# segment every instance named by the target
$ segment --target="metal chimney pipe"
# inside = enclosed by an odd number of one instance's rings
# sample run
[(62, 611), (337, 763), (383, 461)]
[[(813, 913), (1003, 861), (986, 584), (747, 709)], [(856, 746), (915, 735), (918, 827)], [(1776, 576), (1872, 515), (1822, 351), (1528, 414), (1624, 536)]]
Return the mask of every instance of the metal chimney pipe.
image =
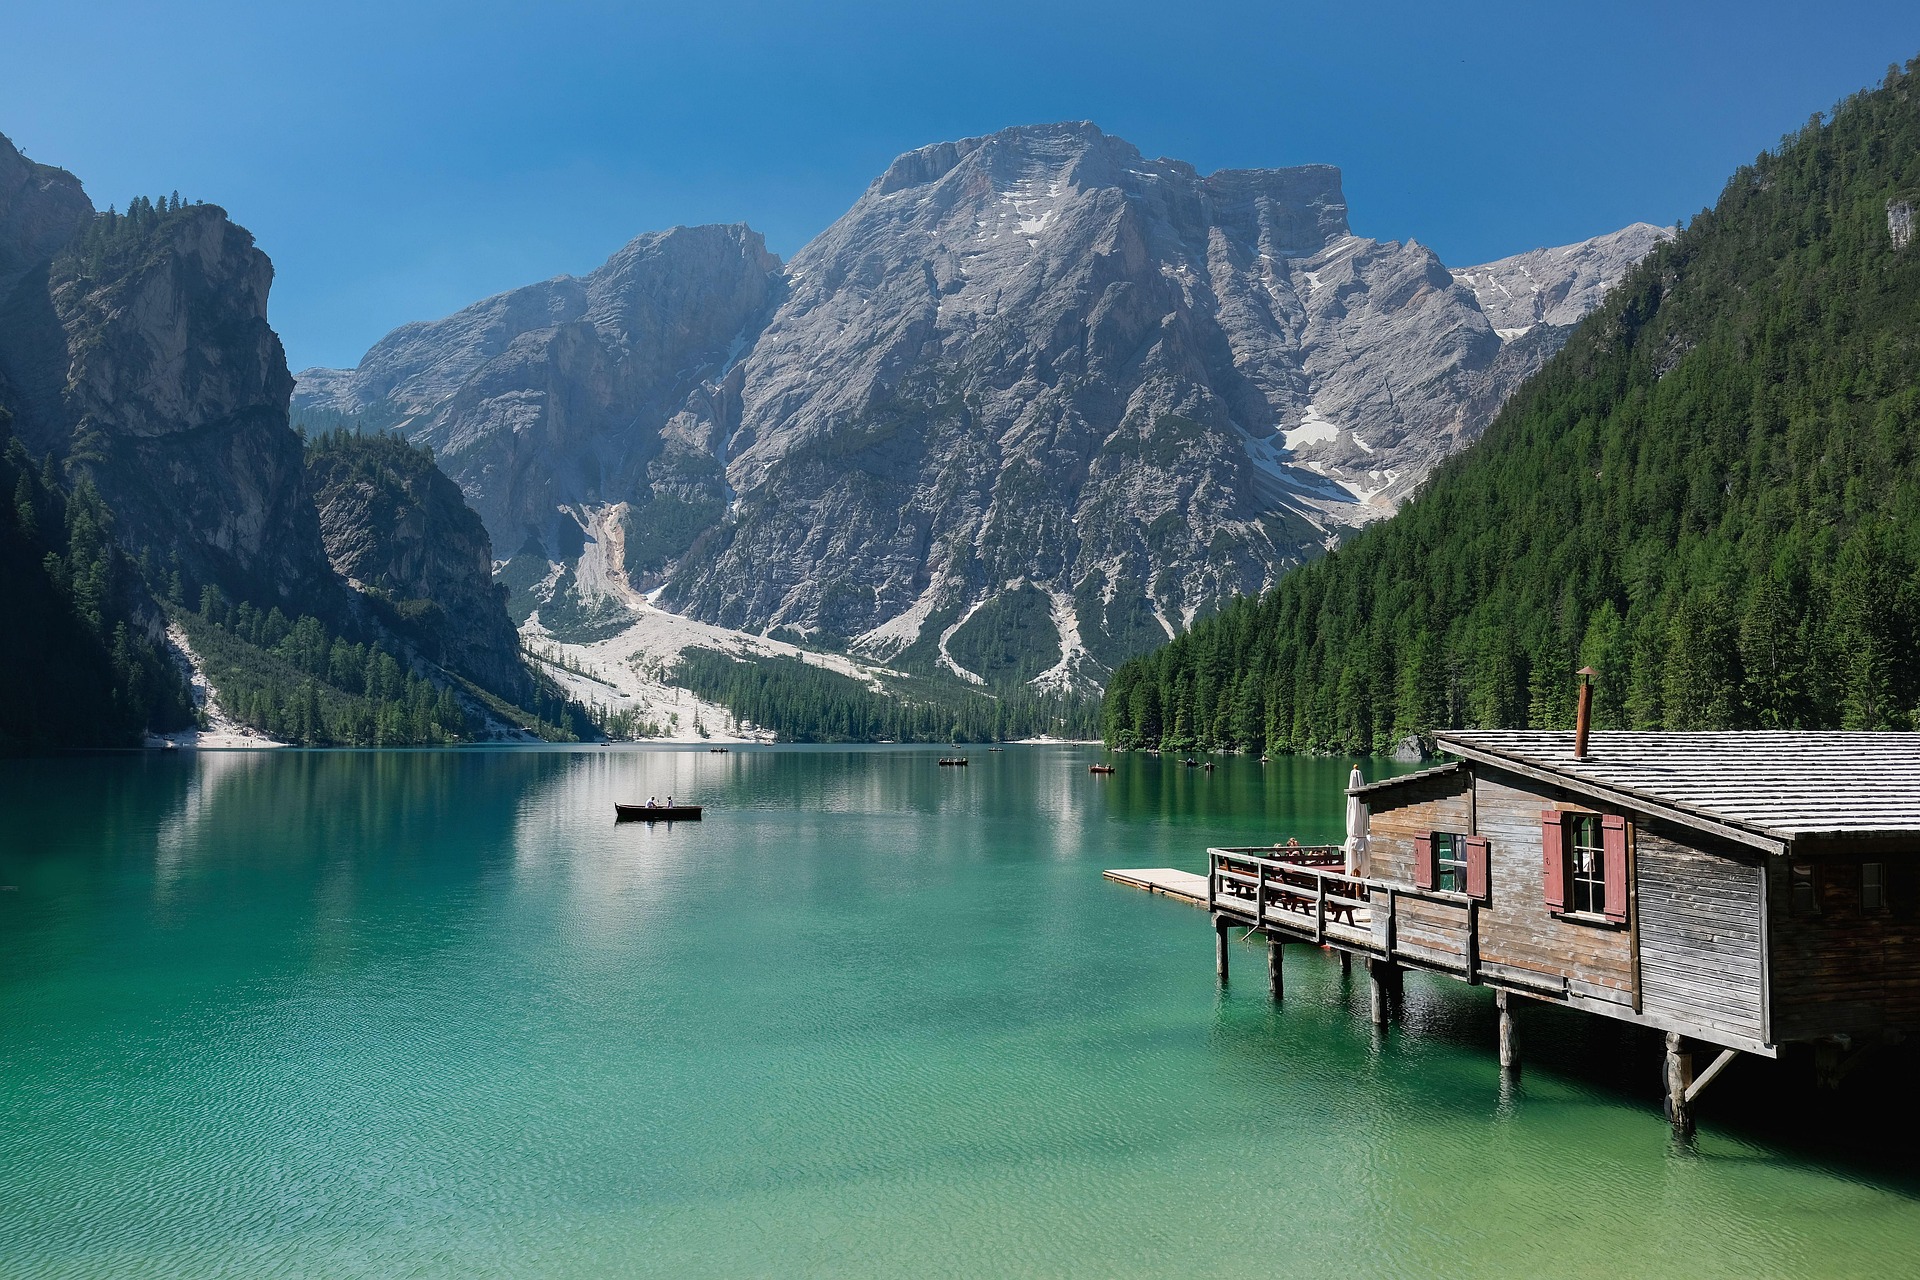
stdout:
[(1577, 762), (1586, 759), (1591, 716), (1592, 680), (1600, 674), (1591, 667), (1584, 667), (1578, 672), (1579, 686), (1573, 757)]

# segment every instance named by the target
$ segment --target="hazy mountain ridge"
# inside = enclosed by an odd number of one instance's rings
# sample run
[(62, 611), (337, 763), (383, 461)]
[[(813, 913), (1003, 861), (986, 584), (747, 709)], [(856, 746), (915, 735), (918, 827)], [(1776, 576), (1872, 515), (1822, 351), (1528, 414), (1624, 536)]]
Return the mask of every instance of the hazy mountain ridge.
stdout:
[[(1022, 127), (906, 152), (782, 271), (746, 228), (684, 228), (636, 240), (591, 277), (548, 281), (388, 335), (354, 371), (303, 372), (295, 404), (392, 423), (433, 444), (505, 550), (538, 537), (543, 555), (570, 560), (594, 508), (630, 503), (625, 570), (665, 605), (735, 629), (804, 637), (906, 666), (993, 681), (1088, 682), (1233, 595), (1256, 592), (1351, 529), (1390, 513), (1436, 463), (1479, 433), (1509, 392), (1558, 347), (1566, 325), (1664, 233), (1647, 227), (1452, 272), (1424, 245), (1351, 236), (1338, 169), (1325, 165), (1201, 174), (1179, 160), (1151, 159), (1088, 123)], [(605, 283), (645, 275), (649, 285), (620, 295)]]
[(397, 427), (418, 443), (428, 444), (486, 522), (501, 553), (510, 555), (531, 534), (563, 551), (569, 535), (554, 536), (561, 507), (627, 501), (646, 493), (656, 471), (672, 483), (673, 460), (649, 469), (662, 452), (662, 426), (753, 333), (779, 287), (779, 263), (758, 234), (743, 226), (682, 228), (638, 237), (587, 277), (560, 277), (491, 297), (439, 321), (410, 324), (385, 337), (354, 370), (303, 372), (298, 406), (361, 418), (366, 425)]

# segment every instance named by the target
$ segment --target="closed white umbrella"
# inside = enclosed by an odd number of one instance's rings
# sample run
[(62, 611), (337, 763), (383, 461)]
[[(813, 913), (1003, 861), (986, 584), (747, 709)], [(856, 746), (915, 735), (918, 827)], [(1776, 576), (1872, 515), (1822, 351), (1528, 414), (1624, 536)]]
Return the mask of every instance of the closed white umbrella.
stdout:
[[(1347, 806), (1347, 838), (1345, 844), (1345, 866), (1347, 874), (1362, 876), (1367, 874), (1367, 847), (1369, 816), (1367, 804), (1360, 796), (1349, 794)], [(1348, 786), (1350, 792), (1365, 784), (1361, 772), (1357, 766), (1351, 770)]]

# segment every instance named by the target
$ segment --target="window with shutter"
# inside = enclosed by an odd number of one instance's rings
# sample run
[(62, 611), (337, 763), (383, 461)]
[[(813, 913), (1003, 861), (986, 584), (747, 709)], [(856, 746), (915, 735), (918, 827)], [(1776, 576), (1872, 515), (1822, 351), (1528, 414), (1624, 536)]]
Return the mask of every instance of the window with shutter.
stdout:
[(1430, 883), (1424, 883), (1419, 887), (1429, 887), (1448, 892), (1467, 893), (1467, 837), (1461, 833), (1437, 832), (1430, 833), (1432, 852), (1432, 874)]
[(1415, 836), (1414, 881), (1416, 887), (1430, 889), (1435, 887), (1435, 839), (1433, 833), (1422, 833)]
[(1586, 813), (1569, 813), (1564, 815), (1562, 824), (1567, 833), (1568, 907), (1574, 913), (1598, 916), (1603, 915), (1605, 908), (1606, 865), (1601, 815)]
[(1629, 887), (1627, 864), (1628, 830), (1626, 820), (1621, 815), (1605, 815), (1602, 821), (1604, 886), (1602, 897), (1603, 912), (1608, 920), (1615, 923), (1625, 923), (1628, 917)]
[(1489, 900), (1490, 870), (1489, 848), (1487, 838), (1480, 836), (1465, 837), (1465, 892), (1470, 896), (1483, 902)]
[(1550, 910), (1557, 912), (1564, 911), (1566, 904), (1565, 888), (1567, 855), (1562, 813), (1557, 810), (1545, 810), (1541, 814), (1542, 828), (1543, 879), (1545, 901)]
[(1877, 861), (1861, 863), (1861, 906), (1863, 913), (1877, 913), (1885, 911), (1887, 907), (1886, 885), (1884, 872), (1885, 864)]

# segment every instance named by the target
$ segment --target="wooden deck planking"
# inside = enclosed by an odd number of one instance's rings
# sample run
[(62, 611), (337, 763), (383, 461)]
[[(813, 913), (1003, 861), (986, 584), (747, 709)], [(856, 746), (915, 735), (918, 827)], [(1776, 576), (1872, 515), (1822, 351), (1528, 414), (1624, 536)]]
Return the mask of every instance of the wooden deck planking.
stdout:
[(1174, 898), (1195, 906), (1206, 907), (1208, 903), (1208, 880), (1206, 876), (1169, 868), (1147, 868), (1143, 869), (1111, 869), (1103, 872), (1103, 877), (1113, 882)]

